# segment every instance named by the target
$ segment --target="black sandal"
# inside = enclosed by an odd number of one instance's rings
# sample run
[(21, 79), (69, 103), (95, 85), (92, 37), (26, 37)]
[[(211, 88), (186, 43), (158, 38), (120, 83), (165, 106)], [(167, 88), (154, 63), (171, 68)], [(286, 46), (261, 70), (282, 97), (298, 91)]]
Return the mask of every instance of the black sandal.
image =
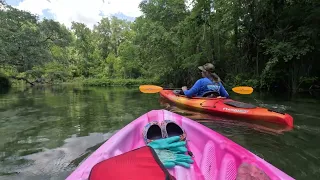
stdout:
[(186, 139), (186, 134), (184, 130), (175, 122), (170, 120), (164, 120), (161, 125), (163, 132), (164, 137), (166, 138), (174, 136), (180, 136), (181, 141)]
[(143, 137), (146, 144), (147, 144), (154, 140), (160, 139), (164, 137), (163, 134), (161, 127), (159, 123), (160, 122), (154, 121), (150, 122), (145, 126), (143, 133)]

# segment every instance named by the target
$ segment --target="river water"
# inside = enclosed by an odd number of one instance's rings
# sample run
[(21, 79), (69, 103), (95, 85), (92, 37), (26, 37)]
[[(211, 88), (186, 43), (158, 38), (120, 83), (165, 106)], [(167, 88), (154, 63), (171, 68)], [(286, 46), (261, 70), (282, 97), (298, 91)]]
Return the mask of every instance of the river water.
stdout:
[(136, 118), (153, 109), (166, 109), (189, 117), (222, 134), (261, 157), (296, 179), (320, 179), (320, 101), (308, 95), (292, 98), (281, 95), (276, 97), (255, 92), (251, 95), (238, 95), (230, 92), (233, 99), (286, 112), (294, 117), (294, 129), (264, 125), (212, 116), (178, 108), (168, 104), (159, 98), (159, 94), (143, 94), (136, 88), (113, 87), (107, 88), (80, 87), (74, 86), (55, 86), (51, 87), (19, 88), (12, 89), (8, 92), (1, 92), (0, 98), (0, 179), (46, 180), (56, 180), (65, 179), (84, 159), (117, 131)]

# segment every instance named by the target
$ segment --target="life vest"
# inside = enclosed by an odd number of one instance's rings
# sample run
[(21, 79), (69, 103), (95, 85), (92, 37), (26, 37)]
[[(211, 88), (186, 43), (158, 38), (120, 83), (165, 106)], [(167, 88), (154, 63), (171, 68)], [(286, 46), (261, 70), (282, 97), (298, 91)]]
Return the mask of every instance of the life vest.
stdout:
[(220, 89), (221, 87), (219, 83), (215, 82), (210, 81), (212, 82), (211, 83), (204, 86), (203, 85), (203, 89), (207, 89), (202, 93), (201, 93), (200, 97), (216, 97), (220, 96)]
[(167, 170), (161, 162), (156, 153), (150, 146), (145, 146), (125, 153), (102, 161), (96, 164), (92, 169), (90, 173), (89, 180), (150, 180), (175, 180), (175, 178), (169, 174)]
[(220, 84), (216, 82), (212, 82), (212, 84), (208, 84), (207, 87), (209, 90), (209, 91), (213, 92), (221, 94), (220, 93), (220, 88), (221, 88)]

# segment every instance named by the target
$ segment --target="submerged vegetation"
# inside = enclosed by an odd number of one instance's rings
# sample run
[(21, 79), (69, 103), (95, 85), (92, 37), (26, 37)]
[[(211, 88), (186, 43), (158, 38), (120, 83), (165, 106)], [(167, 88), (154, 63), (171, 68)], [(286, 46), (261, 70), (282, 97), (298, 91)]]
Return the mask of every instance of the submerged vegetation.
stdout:
[(240, 85), (247, 85), (259, 89), (273, 90), (280, 89), (295, 93), (301, 88), (308, 88), (312, 85), (319, 85), (320, 69), (319, 61), (315, 60), (319, 57), (320, 1), (300, 0), (247, 0), (243, 1), (233, 0), (194, 0), (192, 8), (188, 8), (184, 0), (150, 0), (141, 2), (139, 7), (144, 14), (131, 22), (115, 18), (104, 18), (91, 29), (82, 23), (75, 22), (68, 28), (56, 21), (47, 19), (40, 20), (38, 16), (14, 8), (0, 1), (0, 72), (11, 79), (25, 79), (31, 82), (40, 83), (55, 83), (80, 81), (87, 85), (103, 86), (114, 85), (128, 85), (148, 83), (154, 83), (179, 87), (186, 84), (191, 86), (199, 76), (195, 67), (206, 62), (214, 62), (217, 72), (224, 82), (231, 86)]

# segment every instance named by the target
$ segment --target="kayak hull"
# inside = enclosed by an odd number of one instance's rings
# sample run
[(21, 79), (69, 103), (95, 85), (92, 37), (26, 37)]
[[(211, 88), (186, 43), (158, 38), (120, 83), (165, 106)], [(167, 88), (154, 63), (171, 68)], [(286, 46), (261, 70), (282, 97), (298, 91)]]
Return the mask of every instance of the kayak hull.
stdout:
[(79, 167), (67, 177), (67, 180), (87, 180), (91, 170), (94, 165), (104, 160), (124, 153), (140, 147), (145, 146), (142, 133), (145, 125), (152, 121), (172, 120), (181, 126), (186, 131), (187, 137), (187, 149), (192, 152), (194, 156), (193, 158), (194, 162), (189, 169), (180, 166), (176, 166), (172, 169), (168, 169), (169, 173), (174, 176), (177, 180), (232, 180), (236, 179), (237, 171), (238, 167), (243, 163), (247, 163), (252, 164), (262, 170), (273, 180), (291, 180), (292, 178), (272, 165), (230, 140), (218, 133), (192, 120), (177, 114), (164, 110), (152, 110), (133, 121), (116, 133), (85, 160), (81, 163)]
[[(229, 116), (244, 119), (258, 121), (263, 121), (273, 123), (281, 124), (286, 126), (293, 127), (293, 120), (292, 116), (286, 113), (277, 112), (266, 108), (259, 107), (244, 103), (232, 100), (233, 99), (219, 98), (204, 98), (198, 97), (188, 98), (185, 96), (173, 94), (175, 93), (171, 90), (164, 90), (160, 91), (161, 98), (162, 97), (180, 106), (187, 107), (193, 109), (218, 115)], [(236, 107), (228, 104), (240, 104), (248, 107), (241, 108), (243, 107)]]

